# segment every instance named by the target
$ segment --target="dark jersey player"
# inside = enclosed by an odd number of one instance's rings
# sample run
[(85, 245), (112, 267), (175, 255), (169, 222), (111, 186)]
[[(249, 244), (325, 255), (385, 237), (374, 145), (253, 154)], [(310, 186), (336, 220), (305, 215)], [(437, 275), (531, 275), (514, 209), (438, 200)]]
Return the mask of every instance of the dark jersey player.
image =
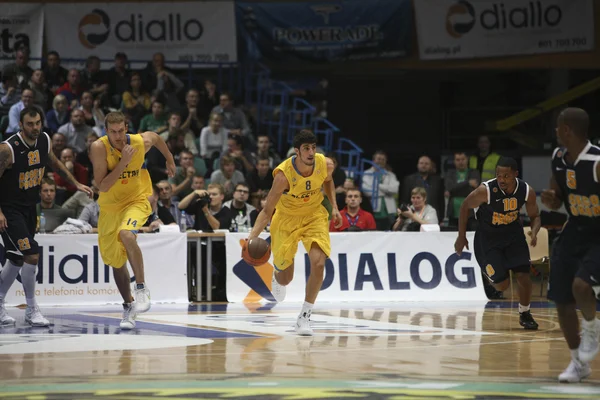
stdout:
[[(563, 203), (570, 217), (552, 247), (550, 279), (548, 297), (556, 303), (560, 326), (572, 355), (572, 361), (564, 372), (558, 376), (560, 382), (578, 382), (591, 374), (589, 363), (597, 354), (599, 347), (600, 323), (596, 318), (596, 296), (600, 290), (600, 147), (592, 146), (588, 139), (589, 118), (584, 110), (576, 108), (567, 108), (558, 116), (556, 133), (559, 146), (554, 152), (552, 158), (552, 176), (549, 190), (542, 192), (542, 202), (551, 209), (557, 210)], [(579, 333), (579, 323), (576, 308), (580, 309), (583, 318), (581, 322), (581, 339)]]
[(39, 256), (38, 245), (34, 238), (37, 222), (36, 205), (39, 201), (40, 184), (45, 174), (45, 167), (49, 164), (72, 184), (80, 190), (92, 195), (91, 189), (77, 182), (67, 169), (54, 155), (50, 138), (42, 129), (42, 120), (40, 111), (34, 107), (27, 107), (20, 112), (20, 131), (0, 144), (0, 231), (5, 248), (7, 261), (0, 274), (0, 325), (14, 325), (16, 320), (7, 314), (4, 305), (5, 297), (20, 271), (27, 304), (25, 315), (25, 321), (33, 326), (46, 326), (50, 323), (40, 312), (35, 299), (36, 268)]
[(466, 229), (470, 209), (474, 209), (478, 224), (473, 245), (476, 258), (485, 275), (498, 291), (505, 291), (510, 283), (509, 270), (515, 272), (519, 288), (519, 303), (520, 325), (526, 329), (535, 330), (539, 327), (531, 315), (530, 308), (532, 285), (530, 275), (530, 258), (529, 249), (519, 215), (521, 208), (525, 205), (531, 224), (531, 246), (537, 245), (537, 237), (541, 224), (535, 191), (524, 181), (518, 178), (518, 169), (516, 161), (510, 158), (502, 158), (498, 163), (496, 169), (496, 178), (485, 182), (467, 196), (460, 209), (458, 238), (455, 243), (455, 252), (460, 255), (464, 247), (468, 247)]

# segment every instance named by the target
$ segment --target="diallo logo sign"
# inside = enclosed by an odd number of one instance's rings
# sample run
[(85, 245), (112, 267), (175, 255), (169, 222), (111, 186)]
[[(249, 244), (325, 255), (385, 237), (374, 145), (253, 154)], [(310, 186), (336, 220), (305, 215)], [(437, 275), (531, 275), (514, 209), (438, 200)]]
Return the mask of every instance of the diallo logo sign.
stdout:
[[(564, 12), (559, 6), (554, 4), (545, 6), (541, 1), (535, 1), (523, 2), (513, 7), (504, 3), (489, 3), (485, 2), (487, 7), (476, 10), (471, 1), (461, 0), (449, 6), (446, 16), (446, 29), (449, 35), (455, 38), (459, 38), (471, 31), (477, 23), (485, 31), (491, 32), (495, 31), (529, 29), (552, 28), (560, 24)], [(481, 6), (482, 2), (474, 4)]]
[(95, 9), (83, 16), (78, 25), (78, 37), (83, 46), (89, 49), (93, 49), (102, 44), (113, 34), (115, 39), (120, 43), (161, 42), (186, 42), (198, 40), (204, 32), (203, 24), (197, 19), (184, 17), (179, 13), (170, 13), (165, 15), (163, 19), (157, 19), (145, 20), (143, 14), (131, 14), (127, 17), (113, 22), (106, 12), (100, 9)]

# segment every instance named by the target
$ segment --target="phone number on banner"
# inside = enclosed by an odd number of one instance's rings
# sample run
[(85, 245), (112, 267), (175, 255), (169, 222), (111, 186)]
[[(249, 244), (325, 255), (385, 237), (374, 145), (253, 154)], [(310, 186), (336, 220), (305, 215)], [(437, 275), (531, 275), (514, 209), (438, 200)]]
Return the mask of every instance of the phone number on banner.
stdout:
[(584, 37), (577, 37), (573, 38), (563, 38), (551, 40), (550, 39), (546, 40), (541, 40), (537, 43), (539, 48), (549, 48), (562, 49), (582, 47), (587, 45), (587, 39)]
[(179, 54), (179, 61), (196, 62), (229, 62), (229, 54)]

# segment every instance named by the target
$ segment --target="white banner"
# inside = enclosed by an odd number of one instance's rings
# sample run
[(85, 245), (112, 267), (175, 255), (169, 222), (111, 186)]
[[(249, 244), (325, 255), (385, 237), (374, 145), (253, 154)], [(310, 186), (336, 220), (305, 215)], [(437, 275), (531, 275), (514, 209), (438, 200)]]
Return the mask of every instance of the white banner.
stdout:
[[(14, 62), (15, 54), (17, 49), (24, 46), (30, 48), (30, 57), (39, 59), (42, 55), (42, 48), (44, 25), (44, 9), (42, 4), (34, 3), (25, 4), (19, 3), (4, 3), (1, 5), (0, 20), (0, 68)], [(33, 68), (40, 68), (40, 61), (30, 61), (29, 66)]]
[[(85, 59), (90, 55), (95, 55), (103, 59), (113, 60), (116, 52), (124, 52), (130, 60), (151, 61), (153, 53), (162, 52), (168, 61), (237, 62), (236, 34), (233, 1), (127, 3), (70, 3), (68, 7), (63, 4), (47, 4), (46, 9), (47, 21), (50, 28), (46, 31), (48, 50), (58, 49), (63, 59), (70, 58)], [(168, 64), (173, 67), (187, 68), (186, 64)]]
[(457, 1), (439, 0), (419, 0), (414, 2), (420, 55), (420, 59), (450, 59), (565, 52), (593, 50), (595, 37), (593, 0), (541, 0), (537, 1), (507, 0), (500, 2), (493, 0), (461, 0)]
[[(465, 250), (460, 258), (454, 253), (455, 232), (410, 233), (404, 232), (353, 232), (331, 234), (332, 253), (326, 265), (323, 285), (317, 301), (486, 301), (480, 270), (472, 253)], [(248, 234), (227, 233), (226, 238), (227, 268), (227, 297), (229, 302), (250, 302), (273, 301), (271, 293), (272, 259), (267, 264), (254, 268), (241, 259), (241, 244)], [(310, 263), (304, 246), (300, 243), (294, 262), (294, 279), (287, 289), (286, 301), (299, 302), (304, 300), (306, 280), (310, 271)], [(473, 243), (473, 233), (468, 233), (469, 242)], [(268, 240), (268, 233), (261, 236)]]
[[(41, 248), (38, 266), (36, 291), (38, 304), (43, 305), (85, 305), (113, 303), (122, 303), (122, 298), (114, 282), (112, 268), (103, 264), (98, 247), (98, 239), (96, 234), (61, 235), (48, 234), (34, 236)], [(187, 276), (187, 238), (185, 234), (139, 234), (138, 241), (144, 258), (145, 278), (154, 303), (165, 302), (188, 303)], [(16, 280), (5, 298), (8, 305), (16, 305), (26, 303), (22, 284)], [(4, 247), (0, 246), (1, 258), (4, 262)], [(132, 279), (133, 273), (128, 265)]]

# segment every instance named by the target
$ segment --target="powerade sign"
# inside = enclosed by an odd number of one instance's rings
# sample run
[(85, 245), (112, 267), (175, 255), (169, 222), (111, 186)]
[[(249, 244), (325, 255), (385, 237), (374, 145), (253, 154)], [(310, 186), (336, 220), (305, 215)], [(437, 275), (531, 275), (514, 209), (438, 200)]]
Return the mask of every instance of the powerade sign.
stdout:
[(253, 60), (267, 59), (271, 61), (292, 62), (300, 60), (318, 62), (402, 57), (408, 53), (412, 38), (412, 6), (410, 0), (339, 0), (326, 2), (236, 2), (236, 13), (238, 40), (240, 44), (240, 54)]
[[(484, 300), (480, 270), (471, 252), (463, 252), (460, 257), (453, 252), (455, 233), (340, 233), (331, 235), (332, 253), (326, 263), (323, 283), (319, 299), (325, 301), (434, 301), (438, 298), (445, 301), (460, 300)], [(228, 273), (227, 278), (228, 300), (249, 302), (264, 301), (274, 301), (270, 289), (273, 267), (270, 263), (254, 268), (240, 258), (240, 244), (236, 234), (228, 235), (226, 240)], [(294, 281), (288, 286), (286, 301), (302, 301), (304, 297), (304, 288), (310, 274), (310, 259), (300, 244), (295, 260)]]

